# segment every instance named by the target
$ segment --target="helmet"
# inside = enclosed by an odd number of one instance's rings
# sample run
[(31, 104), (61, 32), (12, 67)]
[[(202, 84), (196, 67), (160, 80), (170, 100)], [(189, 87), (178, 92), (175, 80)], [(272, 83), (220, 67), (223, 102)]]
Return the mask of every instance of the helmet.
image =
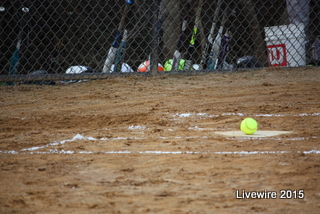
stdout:
[[(134, 70), (126, 63), (122, 63), (121, 68), (121, 72), (134, 72)], [(110, 73), (113, 73), (115, 68), (113, 63), (110, 70)]]
[[(89, 73), (93, 73), (97, 72), (90, 67), (89, 66), (75, 65), (76, 66), (72, 66), (68, 68), (65, 72), (67, 74), (77, 74)], [(81, 82), (82, 80), (69, 80), (70, 81), (66, 81), (66, 83), (72, 83)], [(65, 83), (63, 80), (61, 83)], [(87, 81), (89, 80), (84, 80), (82, 81)]]
[(67, 69), (65, 73), (68, 74), (73, 74), (88, 73), (94, 73), (94, 71), (91, 67), (79, 65), (74, 65), (76, 66), (72, 66)]
[(247, 55), (242, 57), (238, 59), (237, 59), (236, 63), (236, 67), (239, 68), (257, 68), (262, 67), (260, 63), (257, 59), (256, 57)]

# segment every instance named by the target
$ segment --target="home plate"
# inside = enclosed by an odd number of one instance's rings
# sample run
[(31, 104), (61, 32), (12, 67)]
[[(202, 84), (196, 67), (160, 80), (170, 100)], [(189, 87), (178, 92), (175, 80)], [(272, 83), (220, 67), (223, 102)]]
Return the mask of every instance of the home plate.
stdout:
[(246, 137), (255, 138), (268, 137), (292, 133), (289, 131), (257, 131), (252, 135), (247, 135), (245, 134), (241, 131), (225, 131), (223, 132), (215, 132), (216, 134), (228, 136), (232, 137), (236, 137), (243, 138), (243, 137), (248, 138)]

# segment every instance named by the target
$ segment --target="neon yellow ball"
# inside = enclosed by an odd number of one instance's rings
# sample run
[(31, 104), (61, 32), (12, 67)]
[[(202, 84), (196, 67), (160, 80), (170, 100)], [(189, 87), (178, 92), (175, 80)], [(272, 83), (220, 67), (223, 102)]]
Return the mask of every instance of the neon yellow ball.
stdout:
[[(164, 65), (164, 70), (167, 71), (171, 71), (172, 67), (173, 60), (171, 59), (169, 60), (167, 60)], [(179, 66), (178, 65), (178, 70), (183, 70), (185, 65), (185, 61), (184, 59), (180, 59)]]
[(252, 118), (246, 118), (241, 122), (240, 127), (241, 131), (248, 135), (252, 135), (253, 134), (257, 131), (258, 127), (258, 125), (257, 121)]

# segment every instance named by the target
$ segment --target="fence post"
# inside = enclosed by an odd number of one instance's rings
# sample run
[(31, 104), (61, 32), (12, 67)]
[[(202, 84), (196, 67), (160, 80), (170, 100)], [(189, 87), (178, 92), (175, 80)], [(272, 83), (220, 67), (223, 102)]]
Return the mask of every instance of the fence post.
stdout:
[(253, 46), (255, 50), (255, 54), (254, 55), (262, 62), (263, 66), (268, 66), (268, 62), (267, 58), (266, 51), (267, 50), (266, 45), (261, 33), (262, 33), (260, 25), (255, 10), (254, 5), (252, 0), (243, 0), (243, 9), (244, 11), (247, 15), (248, 20), (250, 20), (250, 23), (251, 35), (253, 39)]
[(150, 69), (152, 74), (157, 74), (158, 70), (159, 54), (158, 34), (158, 20), (159, 8), (159, 4), (158, 0), (152, 0), (151, 6), (150, 7), (152, 15), (151, 18), (151, 26), (152, 24), (151, 33), (151, 48), (150, 65)]

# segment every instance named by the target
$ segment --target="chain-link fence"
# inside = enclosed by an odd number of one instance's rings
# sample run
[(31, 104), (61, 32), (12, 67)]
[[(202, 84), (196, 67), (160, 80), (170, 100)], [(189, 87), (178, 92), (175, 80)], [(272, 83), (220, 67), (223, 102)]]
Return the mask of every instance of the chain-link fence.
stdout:
[(89, 78), (103, 78), (111, 73), (144, 72), (170, 72), (235, 70), (241, 68), (251, 68), (273, 66), (281, 66), (292, 67), (312, 65), (319, 65), (320, 59), (320, 21), (320, 4), (318, 0), (91, 0), (87, 1), (71, 0), (24, 0), (2, 1), (0, 6), (1, 24), (1, 59), (0, 82), (35, 80), (49, 80), (66, 79), (73, 75), (74, 79)]

